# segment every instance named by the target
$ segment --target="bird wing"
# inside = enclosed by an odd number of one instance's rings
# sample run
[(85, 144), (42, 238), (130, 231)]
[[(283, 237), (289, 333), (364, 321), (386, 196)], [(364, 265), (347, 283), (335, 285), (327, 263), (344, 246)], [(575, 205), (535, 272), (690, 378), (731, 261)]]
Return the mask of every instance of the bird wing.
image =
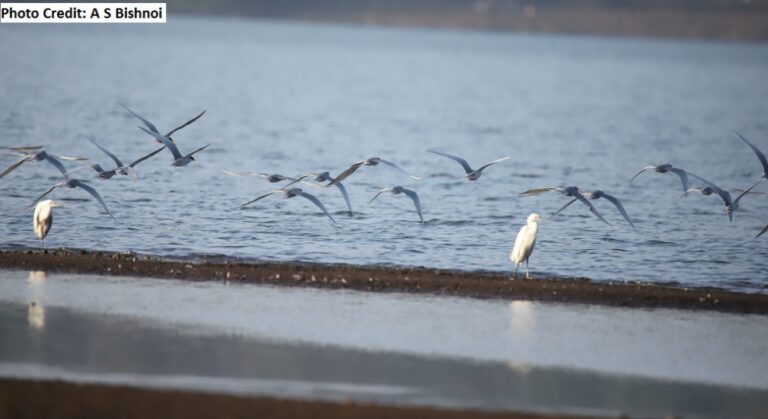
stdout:
[(323, 205), (315, 196), (305, 192), (301, 191), (300, 191), (296, 194), (307, 199), (312, 202), (322, 210), (328, 218), (330, 218), (333, 223), (336, 224), (336, 223), (335, 219), (331, 216)]
[(683, 189), (684, 192), (688, 190), (689, 186), (687, 172), (684, 170), (672, 167), (672, 168), (668, 169), (679, 176), (681, 180)]
[(571, 193), (573, 196), (588, 207), (590, 211), (602, 221), (607, 224), (611, 226), (613, 226), (612, 224), (605, 220), (595, 207), (580, 193), (576, 191), (575, 191)]
[(136, 113), (129, 108), (125, 105), (121, 105), (134, 116), (142, 121), (146, 126), (148, 128), (154, 133), (160, 135), (160, 133), (156, 126), (146, 119)]
[(768, 178), (768, 161), (765, 156), (761, 151), (742, 135), (739, 131), (735, 130), (736, 134), (750, 147), (757, 156), (761, 163), (763, 167), (764, 173), (763, 177)]
[(346, 188), (342, 183), (336, 183), (335, 185), (339, 190), (343, 197), (351, 215), (353, 212)]
[(285, 180), (290, 180), (290, 182), (284, 185), (283, 188), (288, 188), (288, 187), (297, 183), (305, 179), (311, 175), (306, 174), (308, 175), (303, 175), (297, 178), (291, 178), (285, 177)]
[(421, 223), (424, 223), (420, 201), (418, 195), (415, 191), (404, 188), (402, 188), (404, 193), (410, 197), (413, 201), (419, 215)]
[(169, 150), (172, 154), (175, 161), (183, 157), (177, 147), (176, 144), (166, 137), (161, 135), (158, 133), (149, 130), (142, 126), (138, 126), (138, 128), (151, 135), (165, 145)]
[(759, 237), (768, 231), (768, 225), (766, 225), (757, 235), (755, 238), (757, 238)]
[(95, 141), (94, 137), (90, 136), (86, 136), (85, 138), (90, 141), (90, 142), (96, 146), (106, 154), (116, 163), (117, 167), (123, 167), (123, 165), (119, 158), (115, 156), (115, 155)]
[(689, 172), (686, 173), (696, 178), (700, 181), (711, 187), (721, 198), (724, 202), (726, 206), (731, 205), (733, 201), (729, 193), (723, 190), (713, 183), (699, 176)]
[(475, 171), (479, 172), (483, 171), (486, 168), (494, 164), (510, 159), (510, 157), (508, 156), (498, 159), (497, 159), (482, 166), (478, 169)]
[(189, 153), (186, 157), (190, 157), (199, 152), (202, 151), (207, 148), (210, 144), (206, 144), (206, 145), (199, 148)]
[(97, 191), (92, 187), (76, 179), (71, 181), (73, 185), (80, 188), (84, 190), (96, 199), (109, 215), (114, 218), (112, 214), (106, 205), (104, 201)]
[(473, 169), (471, 168), (466, 160), (457, 156), (452, 155), (442, 152), (430, 149), (427, 150), (427, 151), (434, 154), (449, 158), (459, 163), (464, 169), (467, 174), (473, 173)]
[(181, 125), (175, 128), (166, 134), (165, 136), (169, 138), (173, 135), (172, 134), (181, 129), (189, 125), (194, 122), (206, 113), (206, 110), (203, 110), (202, 112), (188, 121)]
[(60, 183), (54, 185), (48, 190), (44, 193), (36, 198), (30, 206), (25, 209), (30, 209), (33, 207), (41, 200), (55, 189), (60, 186), (64, 185), (64, 183)]
[(421, 180), (421, 177), (415, 176), (410, 174), (400, 167), (394, 163), (383, 159), (379, 159), (380, 162), (390, 166), (396, 169), (415, 180)]
[(619, 200), (613, 196), (606, 193), (603, 193), (602, 197), (606, 199), (612, 203), (619, 211), (625, 219), (629, 222), (633, 229), (635, 228), (635, 227), (627, 213), (625, 209)]
[(258, 201), (264, 198), (277, 192), (284, 192), (281, 190), (275, 190), (262, 195), (244, 204), (242, 204), (240, 208), (242, 208)]
[(59, 170), (66, 179), (67, 177), (67, 172), (63, 164), (54, 157), (48, 154), (49, 153), (42, 152), (42, 157)]
[(87, 157), (75, 157), (59, 155), (56, 155), (55, 157), (62, 160), (69, 161), (80, 161), (89, 160), (89, 158)]
[(356, 171), (360, 167), (365, 163), (364, 159), (353, 164), (348, 168), (335, 177), (331, 182), (326, 185), (326, 187), (337, 184), (348, 177)]
[(160, 147), (152, 152), (142, 157), (141, 157), (130, 164), (129, 167), (132, 168), (136, 166), (136, 165), (153, 156), (162, 151), (165, 147)]
[(104, 169), (98, 164), (91, 164), (93, 165), (85, 166), (80, 166), (74, 169), (68, 171), (64, 174), (65, 178), (67, 178), (73, 173), (77, 172), (81, 170), (90, 168), (91, 169), (100, 174), (104, 172)]
[(36, 152), (43, 148), (43, 146), (18, 146), (14, 147), (0, 146), (0, 149), (14, 151), (27, 154), (27, 153), (32, 152)]
[(222, 172), (229, 175), (234, 176), (258, 176), (264, 178), (269, 177), (270, 175), (266, 173), (258, 172), (239, 172), (227, 170), (228, 169), (223, 169)]
[(526, 191), (519, 194), (519, 196), (524, 197), (539, 195), (550, 191), (563, 189), (562, 188), (554, 187), (547, 187), (545, 188), (531, 189)]
[(644, 172), (651, 169), (653, 169), (657, 166), (651, 165), (645, 167), (630, 178), (628, 182), (630, 182), (639, 175)]
[(556, 215), (572, 204), (577, 201), (577, 198), (574, 198), (568, 202), (562, 207), (554, 213), (552, 214), (553, 216)]
[(737, 196), (735, 200), (733, 201), (733, 205), (734, 205), (738, 204), (739, 200), (744, 196), (750, 192), (751, 190), (752, 189), (766, 179), (762, 179), (758, 181), (749, 188), (741, 193), (741, 194)]
[(383, 188), (372, 197), (369, 201), (367, 205), (369, 205), (383, 193), (392, 191), (392, 188)]
[(10, 166), (1, 173), (0, 174), (0, 178), (1, 178), (10, 173), (16, 169), (22, 164), (30, 159), (30, 156), (25, 156)]

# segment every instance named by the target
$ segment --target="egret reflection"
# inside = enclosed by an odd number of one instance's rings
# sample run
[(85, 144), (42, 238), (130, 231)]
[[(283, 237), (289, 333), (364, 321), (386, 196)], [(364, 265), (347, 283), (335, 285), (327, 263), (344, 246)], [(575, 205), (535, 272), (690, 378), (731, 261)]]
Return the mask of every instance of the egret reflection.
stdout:
[(45, 326), (45, 308), (43, 304), (44, 290), (44, 284), (46, 276), (46, 271), (29, 271), (28, 280), (27, 278), (29, 294), (28, 314), (27, 318), (29, 327), (36, 330), (42, 330)]
[(535, 320), (533, 314), (533, 303), (528, 300), (518, 300), (510, 302), (510, 328), (514, 335), (523, 336), (527, 336), (535, 325)]

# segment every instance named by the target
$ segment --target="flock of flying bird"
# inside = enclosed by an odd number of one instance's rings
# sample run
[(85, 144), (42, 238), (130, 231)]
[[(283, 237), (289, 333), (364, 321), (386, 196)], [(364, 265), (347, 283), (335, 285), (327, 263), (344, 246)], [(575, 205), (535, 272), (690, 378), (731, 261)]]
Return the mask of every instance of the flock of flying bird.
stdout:
[[(52, 208), (58, 206), (56, 202), (42, 199), (58, 188), (80, 188), (92, 196), (111, 217), (111, 212), (97, 190), (81, 180), (72, 177), (73, 173), (86, 169), (92, 169), (99, 178), (105, 180), (117, 176), (130, 176), (136, 179), (135, 166), (166, 149), (172, 154), (172, 166), (184, 166), (196, 160), (194, 156), (210, 145), (202, 146), (187, 154), (182, 153), (172, 135), (196, 121), (205, 114), (205, 110), (183, 124), (165, 134), (161, 133), (153, 123), (124, 106), (127, 111), (143, 123), (137, 127), (153, 137), (160, 147), (126, 165), (115, 155), (91, 137), (85, 138), (109, 157), (116, 167), (106, 170), (99, 164), (78, 167), (68, 171), (60, 161), (79, 161), (87, 158), (52, 155), (38, 146), (0, 147), (0, 154), (18, 155), (20, 159), (0, 173), (2, 179), (25, 163), (46, 161), (60, 172), (63, 181), (55, 184), (33, 201), (29, 208), (35, 206), (34, 219), (35, 231), (44, 247), (44, 239), (52, 224)], [(309, 173), (296, 177), (256, 172), (239, 172), (223, 169), (224, 174), (235, 176), (259, 176), (271, 183), (287, 182), (281, 188), (271, 191), (241, 205), (245, 207), (274, 194), (282, 194), (285, 198), (302, 197), (316, 205), (335, 224), (335, 220), (317, 197), (293, 185), (300, 183), (318, 188), (335, 186), (341, 194), (351, 216), (353, 212), (346, 188), (342, 182), (362, 167), (382, 164), (398, 171), (414, 180), (422, 179), (407, 172), (395, 163), (376, 157), (356, 162), (333, 178), (329, 172)], [(721, 198), (725, 206), (725, 211), (731, 221), (741, 199), (762, 181), (768, 179), (768, 162), (764, 153), (737, 131), (737, 135), (755, 153), (761, 164), (764, 172), (761, 179), (733, 199), (729, 193), (707, 179), (670, 164), (652, 165), (646, 167), (630, 178), (630, 182), (642, 173), (652, 170), (658, 173), (673, 173), (681, 179), (683, 193), (680, 198), (692, 193), (698, 193), (706, 196), (715, 194)], [(618, 198), (600, 190), (590, 192), (582, 191), (576, 186), (531, 189), (522, 193), (522, 197), (533, 196), (553, 191), (572, 199), (552, 215), (558, 214), (576, 201), (585, 205), (592, 214), (603, 222), (610, 225), (591, 202), (602, 198), (613, 204), (631, 227), (635, 227), (630, 217)], [(523, 262), (527, 262), (535, 244), (536, 223), (541, 218), (536, 214), (531, 214), (526, 225), (521, 229), (510, 257), (517, 269)], [(436, 150), (426, 150), (431, 153), (456, 161), (466, 172), (460, 179), (476, 182), (486, 169), (511, 157), (501, 157), (474, 170), (463, 158)], [(385, 193), (404, 194), (412, 200), (421, 222), (424, 222), (419, 196), (415, 191), (399, 186), (382, 189), (369, 200), (368, 205)], [(690, 187), (690, 178), (702, 183), (702, 187)], [(757, 234), (756, 239), (768, 231), (767, 225)]]

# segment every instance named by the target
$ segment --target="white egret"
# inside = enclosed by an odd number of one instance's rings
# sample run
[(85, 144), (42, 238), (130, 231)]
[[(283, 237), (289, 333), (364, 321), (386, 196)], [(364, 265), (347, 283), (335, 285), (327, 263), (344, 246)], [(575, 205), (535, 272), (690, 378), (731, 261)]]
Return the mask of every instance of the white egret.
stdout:
[(528, 190), (520, 194), (521, 197), (533, 196), (552, 191), (558, 192), (565, 196), (574, 198), (586, 205), (593, 214), (606, 224), (613, 226), (612, 224), (605, 220), (596, 208), (583, 196), (578, 187), (574, 186), (567, 187), (548, 187)]
[(348, 177), (361, 167), (364, 166), (375, 166), (381, 163), (394, 168), (404, 174), (415, 180), (421, 180), (421, 178), (410, 174), (394, 163), (377, 157), (374, 157), (363, 160), (354, 163), (348, 168), (335, 177), (327, 186), (335, 185)]
[(762, 176), (763, 179), (768, 179), (768, 161), (765, 156), (761, 151), (742, 135), (739, 131), (735, 131), (738, 136), (751, 148), (758, 158), (763, 168), (764, 172)]
[(45, 200), (38, 203), (35, 208), (33, 216), (33, 224), (34, 230), (37, 236), (41, 241), (41, 250), (44, 250), (44, 239), (47, 235), (52, 225), (53, 219), (53, 208), (61, 206), (60, 204), (51, 200)]
[(510, 159), (510, 157), (503, 157), (490, 162), (484, 165), (476, 170), (472, 169), (466, 160), (457, 156), (452, 155), (442, 152), (434, 150), (429, 149), (428, 152), (452, 159), (460, 164), (464, 169), (466, 173), (461, 179), (466, 179), (470, 181), (474, 181), (480, 178), (483, 170), (492, 165), (506, 160)]
[(368, 203), (368, 206), (383, 193), (390, 192), (395, 195), (402, 193), (410, 197), (413, 202), (419, 216), (422, 224), (424, 223), (420, 201), (418, 195), (415, 191), (408, 189), (404, 188), (401, 186), (397, 186), (390, 188), (385, 188), (379, 191)]
[(532, 213), (527, 219), (527, 224), (521, 228), (517, 236), (512, 250), (510, 254), (510, 259), (515, 265), (514, 277), (517, 277), (517, 272), (520, 265), (525, 261), (526, 267), (526, 278), (530, 278), (528, 267), (529, 265), (529, 259), (535, 247), (538, 226), (537, 222), (543, 219), (538, 214)]
[[(606, 193), (600, 190), (597, 190), (592, 192), (586, 192), (582, 193), (583, 196), (591, 200), (594, 200), (602, 198), (606, 199), (614, 205), (625, 219), (627, 220), (634, 230), (635, 227), (625, 209), (619, 200), (613, 196)], [(578, 200), (578, 198), (574, 198), (567, 203), (557, 211), (553, 215), (557, 214)]]
[(639, 175), (644, 172), (648, 170), (653, 170), (659, 173), (665, 173), (670, 172), (674, 173), (680, 177), (682, 184), (683, 191), (684, 193), (689, 189), (687, 172), (685, 170), (673, 167), (671, 164), (662, 164), (660, 165), (650, 165), (644, 168), (637, 173), (629, 179), (629, 183), (630, 182)]
[(297, 196), (300, 196), (310, 201), (320, 208), (329, 219), (335, 224), (337, 224), (335, 220), (329, 213), (321, 202), (314, 196), (310, 194), (305, 192), (300, 188), (293, 188), (291, 189), (281, 189), (275, 190), (260, 196), (242, 205), (241, 204), (241, 208), (245, 207), (249, 205), (275, 193), (283, 193), (285, 198), (293, 198)]

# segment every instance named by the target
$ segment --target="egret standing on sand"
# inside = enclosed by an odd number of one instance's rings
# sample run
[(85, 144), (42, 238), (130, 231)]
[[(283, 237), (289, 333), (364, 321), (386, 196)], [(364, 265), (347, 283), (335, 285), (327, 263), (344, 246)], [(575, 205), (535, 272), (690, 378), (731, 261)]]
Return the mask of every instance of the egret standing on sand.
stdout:
[(528, 262), (531, 254), (532, 254), (536, 241), (536, 236), (538, 227), (537, 222), (541, 219), (539, 215), (533, 212), (527, 219), (527, 224), (521, 228), (516, 238), (514, 246), (510, 255), (510, 260), (515, 263), (515, 268), (514, 277), (517, 277), (517, 272), (520, 265), (525, 261), (526, 267), (526, 278), (530, 278), (528, 270)]
[(53, 219), (53, 212), (52, 208), (60, 206), (60, 205), (52, 200), (45, 200), (40, 202), (39, 202), (35, 208), (33, 218), (33, 224), (34, 230), (37, 236), (41, 241), (41, 250), (44, 250), (44, 239), (48, 233), (51, 227)]

